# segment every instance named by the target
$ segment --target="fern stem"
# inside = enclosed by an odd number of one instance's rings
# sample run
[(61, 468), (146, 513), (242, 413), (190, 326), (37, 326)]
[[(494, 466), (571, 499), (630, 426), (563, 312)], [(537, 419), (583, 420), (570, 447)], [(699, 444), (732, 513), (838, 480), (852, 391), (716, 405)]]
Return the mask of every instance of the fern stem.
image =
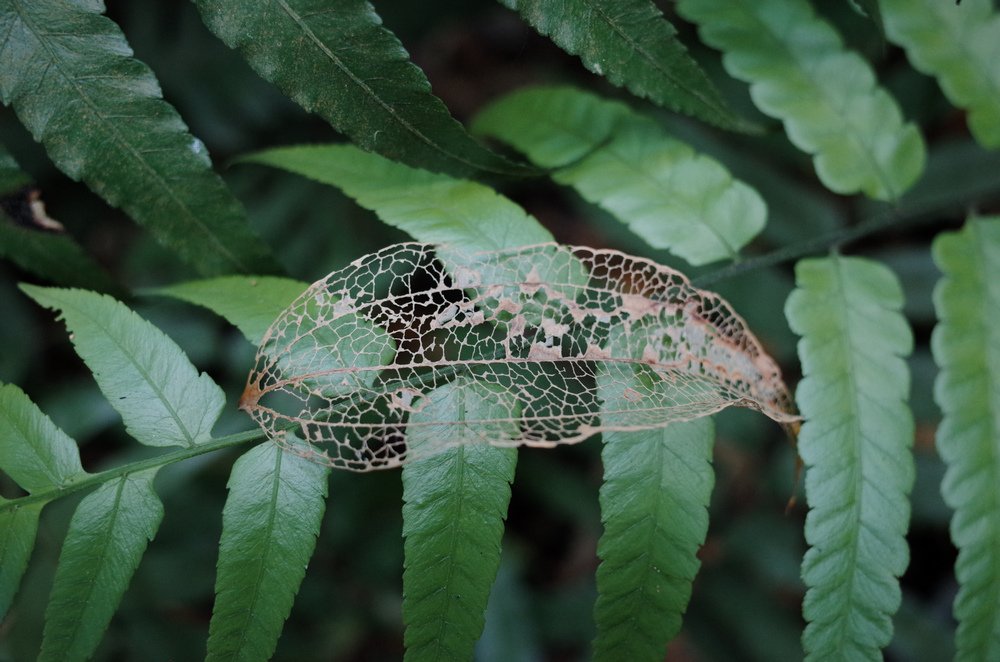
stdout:
[(163, 466), (211, 452), (239, 445), (265, 437), (262, 430), (251, 430), (218, 438), (204, 443), (123, 465), (94, 474), (88, 474), (77, 480), (54, 489), (36, 492), (27, 496), (0, 503), (0, 514), (14, 511), (19, 508), (40, 502), (44, 503), (115, 480), (127, 475)]

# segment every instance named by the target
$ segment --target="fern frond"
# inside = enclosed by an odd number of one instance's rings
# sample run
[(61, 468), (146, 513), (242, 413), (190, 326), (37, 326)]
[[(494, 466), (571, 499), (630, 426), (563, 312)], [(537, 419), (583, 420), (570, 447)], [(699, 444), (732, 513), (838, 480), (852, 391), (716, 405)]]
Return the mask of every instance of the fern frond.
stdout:
[(152, 486), (157, 469), (125, 475), (117, 481), (105, 484), (81, 501), (75, 512), (63, 545), (46, 614), (40, 662), (62, 662), (88, 659), (97, 647), (148, 544), (155, 534), (163, 515), (163, 507)]
[(286, 453), (273, 443), (264, 443), (247, 452), (233, 466), (228, 485), (229, 493), (223, 512), (223, 526), (216, 583), (216, 600), (210, 625), (207, 660), (265, 660), (271, 657), (313, 551), (324, 511), (329, 469), (293, 453)]
[(914, 479), (914, 464), (910, 450), (913, 438), (913, 420), (907, 404), (910, 376), (904, 359), (912, 349), (912, 335), (902, 314), (902, 291), (894, 275), (880, 264), (860, 258), (833, 256), (800, 261), (796, 268), (797, 288), (787, 300), (786, 314), (793, 331), (802, 336), (799, 347), (804, 377), (798, 388), (796, 401), (805, 420), (797, 443), (806, 468), (806, 494), (810, 509), (804, 534), (810, 547), (803, 561), (802, 575), (808, 589), (803, 608), (808, 625), (802, 637), (808, 659), (881, 659), (880, 650), (892, 639), (892, 616), (900, 605), (899, 578), (909, 562), (905, 537), (910, 509), (907, 497)]
[(174, 108), (162, 100), (158, 83), (150, 70), (135, 58), (119, 27), (102, 15), (102, 2), (67, 2), (63, 0), (0, 0), (0, 100), (12, 106), (32, 135), (45, 146), (54, 163), (71, 178), (78, 179), (147, 228), (161, 242), (206, 274), (277, 270), (266, 245), (253, 234), (240, 204), (212, 169), (203, 144), (191, 135)]
[(691, 594), (692, 583), (700, 563), (696, 555), (708, 531), (708, 504), (715, 478), (710, 465), (714, 435), (712, 420), (707, 417), (688, 422), (675, 424), (656, 430), (633, 432), (606, 432), (603, 436), (604, 482), (600, 491), (601, 514), (605, 529), (597, 547), (601, 563), (597, 571), (598, 598), (594, 609), (598, 632), (594, 645), (594, 660), (663, 660), (667, 642), (680, 631), (682, 617)]
[(970, 219), (960, 232), (942, 234), (933, 242), (934, 259), (945, 275), (933, 294), (939, 322), (932, 335), (933, 355), (941, 369), (935, 385), (935, 398), (945, 415), (937, 433), (937, 447), (948, 468), (942, 487), (943, 497), (954, 511), (950, 533), (959, 553), (955, 569), (960, 588), (953, 607), (958, 626), (956, 641), (959, 660), (984, 660), (1000, 658), (1000, 487), (1000, 335), (1000, 217)]
[[(403, 524), (405, 569), (403, 577), (406, 660), (471, 659), (475, 643), (482, 631), (488, 598), (500, 563), (500, 545), (517, 458), (517, 449), (491, 447), (485, 443), (459, 447), (409, 463), (403, 467)], [(410, 423), (436, 422), (408, 436), (410, 445), (417, 453), (421, 444), (435, 445), (450, 421), (476, 420), (509, 415), (510, 404), (504, 402), (505, 396), (471, 380), (461, 379), (438, 388), (440, 401), (412, 415)]]
[(579, 56), (587, 70), (604, 77), (613, 84), (667, 108), (688, 114), (723, 128), (747, 130), (750, 124), (733, 113), (711, 81), (676, 36), (676, 30), (650, 0), (499, 0), (502, 4), (516, 11), (541, 34), (547, 36), (567, 52)]
[(903, 46), (914, 67), (937, 78), (945, 94), (957, 106), (969, 109), (968, 125), (977, 140), (987, 148), (1000, 148), (1000, 19), (993, 0), (965, 0), (960, 3), (940, 2), (936, 0), (881, 0), (888, 38)]
[(404, 231), (423, 242), (451, 245), (464, 251), (492, 250), (518, 245), (552, 242), (552, 235), (519, 206), (482, 184), (416, 169), (346, 145), (278, 147), (251, 155), (242, 160), (281, 168), (338, 188), (362, 206), (375, 212), (383, 222)]
[(225, 396), (216, 383), (205, 373), (200, 374), (180, 348), (160, 330), (111, 297), (87, 291), (21, 285), (21, 289), (42, 306), (59, 311), (70, 333), (75, 349), (90, 369), (106, 398), (122, 417), (130, 434), (141, 443), (154, 446), (192, 446), (211, 440), (211, 431), (225, 403)]
[(756, 191), (732, 177), (723, 165), (670, 136), (653, 121), (638, 114), (621, 103), (605, 100), (595, 95), (568, 87), (528, 89), (506, 96), (485, 109), (474, 121), (474, 129), (513, 145), (535, 163), (552, 171), (554, 181), (574, 187), (585, 199), (602, 207), (629, 227), (653, 248), (665, 248), (696, 265), (734, 257), (764, 226), (768, 209)]
[(310, 0), (282, 0), (278, 2), (245, 2), (241, 0), (195, 0), (207, 27), (231, 47), (239, 50), (260, 76), (274, 83), (307, 111), (315, 112), (362, 147), (417, 166), (464, 176), (479, 171), (521, 175), (530, 171), (507, 160), (477, 143), (449, 113), (443, 102), (431, 93), (429, 82), (391, 31), (384, 27), (373, 6), (366, 0), (339, 0), (334, 7), (323, 7)]
[(724, 52), (723, 63), (731, 75), (751, 83), (750, 91), (755, 104), (764, 112), (783, 121), (789, 140), (800, 149), (813, 155), (814, 168), (823, 184), (836, 193), (851, 194), (859, 191), (879, 200), (896, 200), (922, 173), (925, 160), (925, 146), (918, 130), (913, 124), (904, 124), (900, 109), (890, 95), (878, 85), (871, 67), (858, 55), (846, 50), (836, 30), (817, 16), (806, 0), (681, 0), (676, 7), (682, 16), (698, 24), (703, 41)]

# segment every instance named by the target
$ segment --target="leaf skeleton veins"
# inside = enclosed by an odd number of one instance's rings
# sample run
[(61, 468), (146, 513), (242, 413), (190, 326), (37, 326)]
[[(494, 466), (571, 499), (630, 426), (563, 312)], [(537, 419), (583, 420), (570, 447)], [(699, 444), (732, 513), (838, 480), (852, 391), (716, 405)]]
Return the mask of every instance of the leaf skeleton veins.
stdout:
[[(359, 471), (391, 467), (462, 444), (545, 447), (578, 442), (602, 431), (648, 429), (705, 416), (732, 405), (754, 408), (783, 424), (792, 426), (798, 419), (778, 367), (728, 303), (715, 294), (694, 288), (683, 274), (645, 259), (615, 251), (551, 244), (475, 253), (429, 244), (398, 244), (363, 257), (312, 285), (275, 320), (264, 336), (239, 405), (281, 446), (325, 465)], [(305, 445), (285, 440), (291, 430)]]

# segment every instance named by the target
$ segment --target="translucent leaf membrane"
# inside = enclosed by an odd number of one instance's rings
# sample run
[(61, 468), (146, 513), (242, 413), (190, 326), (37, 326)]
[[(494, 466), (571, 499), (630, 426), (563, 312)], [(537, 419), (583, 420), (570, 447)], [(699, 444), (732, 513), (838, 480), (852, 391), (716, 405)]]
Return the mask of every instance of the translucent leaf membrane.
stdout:
[[(390, 467), (464, 444), (551, 446), (577, 442), (603, 430), (640, 430), (700, 417), (733, 405), (752, 407), (783, 423), (797, 420), (777, 366), (729, 305), (715, 294), (694, 289), (681, 273), (616, 251), (545, 244), (508, 250), (468, 254), (427, 244), (395, 245), (360, 259), (311, 286), (277, 318), (264, 337), (240, 404), (278, 444), (292, 427), (312, 447), (305, 453), (321, 463), (359, 471)], [(458, 379), (491, 393), (495, 406), (470, 411), (454, 401), (464, 389), (440, 388)], [(424, 412), (450, 412), (440, 419)], [(597, 393), (597, 372), (601, 373), (601, 397)], [(421, 442), (407, 447), (408, 434)]]

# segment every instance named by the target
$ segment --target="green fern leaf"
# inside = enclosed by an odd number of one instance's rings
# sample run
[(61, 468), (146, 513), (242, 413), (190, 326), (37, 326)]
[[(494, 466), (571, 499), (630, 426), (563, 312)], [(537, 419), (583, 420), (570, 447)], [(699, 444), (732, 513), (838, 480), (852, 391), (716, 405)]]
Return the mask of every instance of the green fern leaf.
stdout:
[(422, 242), (454, 245), (464, 251), (492, 250), (519, 245), (527, 245), (552, 241), (552, 235), (520, 207), (485, 185), (411, 168), (344, 144), (279, 148), (257, 153), (243, 160), (278, 167), (339, 188), (365, 208), (373, 210), (383, 222), (403, 230)]
[(516, 11), (540, 33), (549, 37), (564, 50), (579, 57), (588, 70), (605, 77), (613, 84), (667, 108), (688, 114), (721, 127), (746, 131), (750, 125), (732, 112), (708, 77), (676, 37), (676, 31), (654, 4), (646, 0), (500, 0), (501, 4)]
[(699, 24), (703, 41), (725, 52), (723, 63), (731, 75), (751, 83), (750, 93), (755, 103), (764, 113), (783, 120), (788, 137), (799, 149), (814, 155), (813, 164), (822, 183), (836, 193), (849, 194), (861, 191), (874, 199), (895, 200), (921, 175), (925, 160), (925, 146), (916, 126), (904, 123), (900, 110), (890, 95), (878, 85), (870, 66), (856, 54), (846, 50), (837, 31), (817, 16), (806, 0), (759, 0), (751, 3), (738, 0), (681, 0), (676, 7), (682, 16)]
[(969, 128), (979, 143), (988, 148), (1000, 148), (1000, 50), (1000, 16), (991, 0), (965, 0), (960, 4), (927, 0), (882, 0), (888, 37), (905, 48), (909, 59), (918, 70), (936, 77), (948, 98), (957, 105), (969, 109)]
[(786, 315), (793, 330), (803, 337), (798, 346), (804, 377), (797, 390), (797, 403), (805, 420), (797, 443), (806, 468), (806, 493), (810, 508), (804, 535), (810, 547), (803, 562), (802, 575), (808, 589), (803, 608), (808, 625), (802, 637), (809, 660), (881, 660), (880, 650), (892, 637), (892, 616), (899, 607), (901, 596), (898, 580), (909, 562), (905, 537), (909, 518), (908, 495), (915, 477), (911, 450), (914, 423), (908, 407), (909, 373), (904, 358), (912, 349), (912, 335), (901, 312), (903, 297), (897, 278), (882, 265), (861, 258), (833, 257), (800, 261), (796, 268), (797, 288), (787, 300)]
[[(406, 660), (471, 659), (475, 643), (481, 634), (489, 593), (499, 567), (501, 538), (517, 459), (516, 449), (483, 445), (460, 446), (403, 466), (404, 603)], [(413, 449), (424, 443), (433, 445), (448, 426), (446, 421), (509, 415), (510, 404), (501, 402), (502, 395), (466, 378), (438, 387), (448, 395), (411, 417), (408, 441)]]
[(21, 506), (15, 506), (7, 510), (1, 509), (8, 500), (0, 498), (0, 621), (4, 618), (15, 596), (33, 548), (38, 526), (38, 520), (44, 503), (38, 502)]
[(175, 298), (210, 309), (236, 326), (250, 342), (256, 345), (260, 343), (267, 329), (278, 315), (286, 308), (308, 287), (308, 283), (285, 278), (264, 276), (225, 276), (218, 278), (187, 282), (150, 290), (145, 293)]
[(476, 142), (450, 114), (444, 104), (431, 93), (430, 85), (422, 71), (412, 61), (394, 34), (382, 26), (381, 20), (368, 0), (340, 0), (335, 7), (319, 5), (309, 0), (282, 0), (248, 3), (241, 0), (195, 0), (207, 26), (230, 47), (238, 49), (260, 75), (275, 84), (306, 110), (315, 112), (362, 147), (414, 165), (459, 175), (482, 171), (510, 174), (525, 174), (529, 169), (513, 164)]
[(934, 241), (934, 257), (945, 276), (934, 292), (935, 305), (940, 323), (934, 331), (932, 343), (935, 358), (941, 369), (935, 385), (935, 398), (945, 415), (937, 433), (937, 446), (948, 468), (942, 487), (945, 500), (955, 511), (951, 524), (951, 534), (959, 553), (956, 569), (960, 589), (953, 608), (959, 624), (956, 640), (959, 660), (987, 660), (1000, 658), (1000, 505), (997, 500), (997, 487), (1000, 481), (1000, 407), (1000, 330), (1000, 217), (970, 220), (961, 232), (943, 234)]
[(722, 165), (707, 156), (696, 154), (688, 145), (667, 135), (655, 122), (631, 111), (628, 107), (573, 88), (534, 88), (510, 94), (487, 108), (477, 117), (473, 128), (511, 144), (540, 166), (555, 170), (552, 176), (557, 182), (574, 187), (586, 200), (594, 202), (622, 221), (654, 248), (665, 248), (696, 265), (732, 257), (764, 227), (767, 212), (765, 203), (753, 189), (734, 179)]
[(605, 531), (597, 545), (601, 564), (597, 571), (598, 597), (594, 612), (598, 631), (594, 647), (594, 660), (663, 660), (667, 642), (679, 632), (699, 563), (696, 554), (708, 531), (708, 505), (714, 478), (710, 463), (714, 430), (710, 417), (653, 430), (634, 432), (606, 432), (603, 436), (604, 482), (599, 493)]
[(74, 514), (62, 549), (46, 614), (40, 662), (62, 662), (88, 659), (98, 645), (150, 540), (154, 537), (163, 515), (163, 507), (152, 486), (156, 471), (155, 469), (128, 475), (103, 485), (81, 501)]
[(174, 109), (162, 100), (158, 83), (147, 67), (136, 59), (116, 24), (100, 14), (104, 3), (67, 2), (63, 0), (0, 0), (0, 100), (13, 106), (22, 122), (46, 148), (54, 163), (70, 177), (81, 180), (111, 204), (120, 207), (166, 245), (205, 273), (270, 271), (277, 268), (264, 244), (251, 232), (243, 209), (212, 169), (203, 144), (191, 135)]
[(60, 488), (86, 475), (81, 465), (76, 443), (54, 424), (28, 397), (19, 387), (7, 384), (0, 386), (0, 468), (20, 486), (30, 493)]
[(111, 297), (81, 290), (69, 290), (21, 285), (21, 289), (42, 306), (59, 311), (66, 324), (77, 352), (90, 369), (105, 396), (122, 417), (129, 433), (142, 443), (154, 446), (193, 446), (211, 439), (211, 430), (225, 403), (224, 393), (206, 373), (199, 374), (182, 350), (157, 328)]
[(273, 443), (264, 443), (249, 451), (235, 462), (229, 481), (229, 495), (224, 510), (216, 586), (216, 601), (211, 621), (207, 660), (265, 660), (271, 657), (314, 548), (324, 511), (329, 469), (292, 453), (286, 453)]

